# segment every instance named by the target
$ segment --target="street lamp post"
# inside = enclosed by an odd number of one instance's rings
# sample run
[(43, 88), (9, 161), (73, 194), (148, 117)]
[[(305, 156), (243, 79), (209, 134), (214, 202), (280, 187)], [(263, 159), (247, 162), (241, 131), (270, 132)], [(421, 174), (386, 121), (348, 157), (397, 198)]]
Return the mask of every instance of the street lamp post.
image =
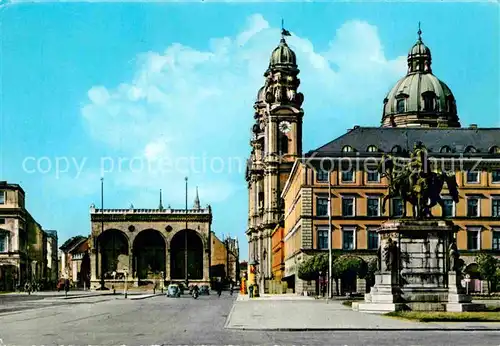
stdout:
[(185, 240), (184, 238), (185, 244), (184, 243), (185, 250), (185, 275), (186, 289), (188, 289), (189, 282), (188, 279), (188, 227), (188, 177), (185, 177), (185, 207), (185, 233)]
[(329, 222), (328, 233), (328, 248), (329, 252), (328, 259), (328, 276), (327, 280), (328, 290), (328, 298), (333, 298), (332, 291), (332, 236), (332, 215), (331, 208), (332, 210), (331, 201), (331, 169), (328, 172), (328, 218)]
[[(101, 179), (101, 236), (103, 235), (104, 231), (104, 216), (103, 199), (104, 201), (103, 194), (103, 182), (104, 178), (102, 176)], [(103, 262), (102, 256), (101, 256), (99, 265), (101, 269), (100, 272), (100, 286), (101, 284), (100, 290), (104, 290), (105, 285), (104, 278), (104, 270), (102, 260)], [(96, 258), (99, 258), (98, 252), (100, 251), (99, 244), (98, 240), (97, 243), (96, 241), (98, 247), (96, 253)]]

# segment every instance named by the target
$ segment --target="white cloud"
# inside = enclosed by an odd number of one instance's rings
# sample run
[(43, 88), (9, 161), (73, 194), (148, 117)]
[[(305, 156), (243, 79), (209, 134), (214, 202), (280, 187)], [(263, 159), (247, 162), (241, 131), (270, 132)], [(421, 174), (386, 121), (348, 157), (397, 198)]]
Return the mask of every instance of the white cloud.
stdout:
[[(221, 157), (228, 167), (228, 156), (240, 156), (242, 160), (248, 155), (249, 128), (253, 120), (253, 104), (257, 91), (264, 81), (262, 75), (267, 67), (270, 54), (279, 42), (279, 28), (272, 28), (259, 13), (250, 17), (240, 34), (211, 40), (208, 51), (200, 51), (175, 42), (162, 52), (148, 52), (139, 54), (136, 74), (133, 79), (116, 86), (97, 86), (88, 91), (89, 101), (82, 109), (82, 114), (93, 137), (113, 149), (132, 157), (138, 156), (149, 159), (167, 158), (174, 161), (183, 157), (205, 153), (209, 157)], [(355, 123), (370, 122), (373, 126), (380, 120), (382, 100), (391, 85), (406, 72), (405, 56), (391, 60), (386, 57), (375, 26), (355, 20), (347, 22), (339, 28), (326, 51), (318, 51), (311, 41), (294, 33), (287, 40), (296, 53), (301, 74), (301, 90), (305, 96), (304, 104), (306, 131), (304, 137), (312, 136), (306, 128), (315, 128), (316, 137), (325, 142), (331, 139), (334, 132), (328, 128), (351, 127)], [(173, 185), (174, 195), (182, 195), (182, 181), (187, 172), (173, 169), (167, 172), (121, 172), (115, 175), (116, 184), (125, 189), (154, 189)], [(228, 174), (226, 169), (221, 173), (207, 172), (189, 173), (200, 186), (200, 198), (206, 202), (223, 201), (244, 186), (243, 179), (244, 168), (237, 176)], [(317, 126), (328, 118), (332, 126)]]

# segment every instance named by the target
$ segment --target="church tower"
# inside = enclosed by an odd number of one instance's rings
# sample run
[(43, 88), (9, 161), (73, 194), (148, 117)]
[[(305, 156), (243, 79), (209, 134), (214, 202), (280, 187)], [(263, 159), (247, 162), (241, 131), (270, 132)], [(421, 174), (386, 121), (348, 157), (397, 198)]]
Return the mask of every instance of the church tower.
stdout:
[(300, 83), (298, 76), (299, 71), (296, 60), (296, 55), (287, 43), (285, 37), (291, 35), (287, 30), (282, 29), (282, 37), (279, 44), (272, 52), (268, 68), (264, 74), (265, 80), (264, 86), (259, 89), (254, 107), (254, 116), (255, 122), (252, 127), (250, 157), (247, 164), (246, 180), (248, 184), (249, 198), (249, 213), (247, 235), (249, 242), (249, 259), (250, 263), (257, 261), (259, 272), (257, 276), (260, 291), (264, 293), (265, 281), (272, 278), (272, 247), (271, 240), (272, 232), (282, 219), (284, 214), (284, 204), (281, 200), (281, 192), (287, 180), (293, 166), (294, 160), (302, 155), (302, 125), (303, 111), (301, 107), (304, 99), (303, 94), (297, 91)]

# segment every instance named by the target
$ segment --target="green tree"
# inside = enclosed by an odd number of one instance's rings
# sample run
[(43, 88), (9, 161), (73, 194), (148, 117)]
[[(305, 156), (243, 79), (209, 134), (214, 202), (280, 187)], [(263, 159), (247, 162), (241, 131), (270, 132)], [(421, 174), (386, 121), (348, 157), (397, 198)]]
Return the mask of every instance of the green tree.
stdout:
[(321, 271), (325, 273), (328, 269), (328, 256), (324, 254), (316, 254), (308, 258), (299, 265), (298, 270), (298, 277), (303, 280), (310, 281), (317, 280)]
[(345, 279), (356, 275), (361, 278), (365, 278), (368, 273), (368, 267), (367, 263), (358, 257), (347, 255), (342, 255), (337, 258), (333, 261), (332, 268), (332, 276), (335, 281), (337, 295), (341, 294), (340, 293), (338, 279)]
[(493, 287), (492, 283), (496, 283), (496, 273), (498, 264), (498, 260), (489, 254), (481, 253), (476, 259), (477, 263), (479, 272), (482, 278), (487, 281), (488, 287), (488, 292), (492, 293), (492, 287)]

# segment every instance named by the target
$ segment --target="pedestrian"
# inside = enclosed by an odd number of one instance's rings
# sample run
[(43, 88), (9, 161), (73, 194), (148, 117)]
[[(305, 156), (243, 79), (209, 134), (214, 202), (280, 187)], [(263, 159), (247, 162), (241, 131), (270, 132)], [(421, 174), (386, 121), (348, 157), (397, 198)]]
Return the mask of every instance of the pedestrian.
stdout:
[(217, 285), (217, 291), (218, 297), (220, 297), (222, 292), (222, 281), (219, 281)]
[(70, 282), (69, 279), (65, 279), (64, 288), (65, 292), (65, 296), (67, 296), (70, 286)]
[(253, 292), (254, 288), (253, 285), (250, 285), (248, 289), (249, 291), (249, 298), (253, 298)]

